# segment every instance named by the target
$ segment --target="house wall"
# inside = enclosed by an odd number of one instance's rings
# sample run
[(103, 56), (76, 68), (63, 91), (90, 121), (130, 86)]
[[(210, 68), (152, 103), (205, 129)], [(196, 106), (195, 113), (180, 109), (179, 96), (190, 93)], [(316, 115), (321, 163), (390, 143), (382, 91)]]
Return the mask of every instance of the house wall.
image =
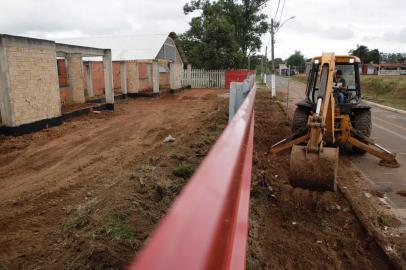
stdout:
[(158, 51), (157, 59), (163, 59), (171, 61), (176, 63), (183, 64), (180, 54), (177, 48), (175, 43), (172, 38), (168, 37), (167, 38), (165, 42), (162, 46), (159, 52)]
[(61, 116), (61, 109), (60, 100), (55, 46), (54, 42), (49, 41), (3, 35), (0, 38), (0, 102), (2, 121), (6, 126), (15, 127), (20, 125)]
[(159, 72), (159, 81), (160, 89), (170, 88), (170, 75), (169, 71), (170, 69), (169, 62), (168, 60), (160, 59), (158, 61), (160, 71)]
[(144, 91), (148, 90), (152, 88), (152, 82), (151, 84), (152, 78), (152, 64), (146, 63), (138, 63), (139, 77), (139, 91)]

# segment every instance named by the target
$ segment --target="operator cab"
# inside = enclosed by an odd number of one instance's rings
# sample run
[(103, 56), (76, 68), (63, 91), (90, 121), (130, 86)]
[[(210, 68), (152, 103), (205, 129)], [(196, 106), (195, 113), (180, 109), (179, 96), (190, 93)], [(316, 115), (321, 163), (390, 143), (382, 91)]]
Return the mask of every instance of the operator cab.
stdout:
[[(336, 56), (335, 70), (342, 70), (342, 77), (346, 83), (347, 89), (344, 93), (345, 98), (344, 104), (340, 104), (339, 107), (345, 110), (345, 107), (351, 106), (359, 103), (361, 98), (361, 92), (359, 70), (360, 58), (353, 56)], [(313, 59), (311, 68), (308, 77), (306, 92), (308, 102), (315, 104), (317, 100), (320, 82), (320, 75), (321, 71), (320, 62), (321, 57), (317, 57)], [(335, 105), (338, 105), (337, 101)]]

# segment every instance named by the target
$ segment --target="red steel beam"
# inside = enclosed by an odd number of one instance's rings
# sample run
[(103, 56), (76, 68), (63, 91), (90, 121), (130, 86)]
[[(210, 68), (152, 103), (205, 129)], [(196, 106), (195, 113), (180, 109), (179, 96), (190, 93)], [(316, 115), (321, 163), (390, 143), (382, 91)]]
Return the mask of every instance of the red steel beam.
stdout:
[(249, 201), (252, 165), (254, 125), (254, 114), (253, 110), (256, 88), (255, 83), (253, 88), (230, 123), (224, 131), (198, 169), (186, 185), (165, 216), (146, 243), (144, 247), (129, 267), (129, 269), (136, 270), (174, 269), (178, 270), (185, 269), (245, 269), (248, 231), (248, 223)]

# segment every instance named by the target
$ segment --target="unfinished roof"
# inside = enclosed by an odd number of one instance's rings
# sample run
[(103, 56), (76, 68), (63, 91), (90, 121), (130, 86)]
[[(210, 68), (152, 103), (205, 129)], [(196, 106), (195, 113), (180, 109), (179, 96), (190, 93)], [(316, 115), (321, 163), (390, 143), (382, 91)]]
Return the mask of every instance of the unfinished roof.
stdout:
[(155, 59), (169, 35), (165, 34), (146, 34), (144, 35), (118, 36), (102, 37), (79, 38), (58, 40), (58, 42), (80, 46), (95, 47), (110, 48), (112, 51), (112, 61), (135, 60), (148, 60)]

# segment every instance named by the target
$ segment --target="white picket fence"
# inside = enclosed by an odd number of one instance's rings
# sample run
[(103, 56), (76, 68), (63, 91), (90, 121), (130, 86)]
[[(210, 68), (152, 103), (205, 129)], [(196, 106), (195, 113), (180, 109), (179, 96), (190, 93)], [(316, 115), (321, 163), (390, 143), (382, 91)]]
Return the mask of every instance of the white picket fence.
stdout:
[[(190, 78), (192, 88), (225, 88), (225, 71), (223, 70), (210, 70), (196, 69), (192, 69), (191, 72), (191, 80)], [(188, 85), (187, 70), (186, 68), (183, 72), (181, 82), (182, 86), (184, 86)]]

